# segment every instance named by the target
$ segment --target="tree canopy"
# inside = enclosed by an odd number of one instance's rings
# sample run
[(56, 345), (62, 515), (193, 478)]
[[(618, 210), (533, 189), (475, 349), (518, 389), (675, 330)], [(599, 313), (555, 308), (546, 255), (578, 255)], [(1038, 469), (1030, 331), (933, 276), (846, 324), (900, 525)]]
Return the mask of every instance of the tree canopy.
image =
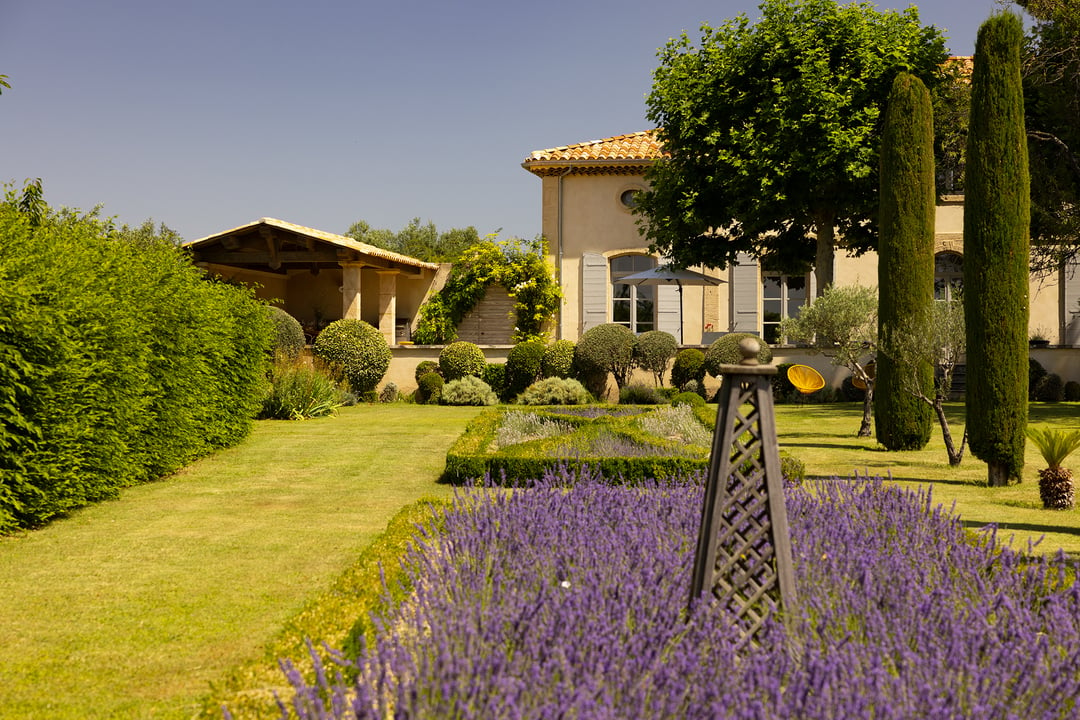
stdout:
[(458, 259), (465, 250), (481, 241), (476, 227), (458, 228), (439, 233), (432, 221), (422, 224), (419, 218), (413, 218), (407, 226), (396, 233), (387, 229), (374, 229), (366, 222), (362, 220), (353, 224), (345, 234), (359, 241), (429, 262), (452, 262)]
[(1071, 0), (1016, 0), (1036, 21), (1025, 42), (1023, 68), (1023, 87), (1031, 176), (1038, 179), (1037, 192), (1033, 193), (1031, 209), (1032, 267), (1036, 270), (1052, 270), (1063, 261), (1080, 255), (1080, 125), (1075, 121), (1080, 115), (1080, 6)]
[(643, 231), (655, 250), (671, 256), (676, 263), (724, 267), (748, 251), (776, 269), (794, 272), (815, 264), (819, 291), (830, 284), (837, 231), (847, 252), (857, 254), (876, 247), (877, 172), (880, 122), (883, 104), (896, 73), (907, 70), (933, 89), (941, 82), (946, 53), (943, 35), (935, 27), (922, 26), (916, 8), (878, 13), (870, 3), (837, 4), (834, 0), (765, 0), (756, 24), (742, 14), (714, 28), (703, 24), (697, 45), (685, 33), (662, 48), (647, 106), (668, 157), (648, 170), (651, 189), (640, 194), (638, 206)]

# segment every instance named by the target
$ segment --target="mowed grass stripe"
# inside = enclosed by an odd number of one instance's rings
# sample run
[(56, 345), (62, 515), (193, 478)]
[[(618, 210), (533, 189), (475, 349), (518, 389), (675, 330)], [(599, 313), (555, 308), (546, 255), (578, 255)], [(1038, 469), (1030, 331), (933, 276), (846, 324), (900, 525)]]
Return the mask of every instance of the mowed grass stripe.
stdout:
[(209, 682), (239, 663), (259, 656), (264, 644), (310, 599), (350, 565), (400, 508), (424, 496), (450, 495), (451, 488), (437, 484), (447, 449), (478, 409), (393, 404), (343, 408), (337, 417), (301, 422), (262, 421), (242, 444), (201, 460), (166, 480), (126, 490), (120, 499), (88, 508), (40, 530), (0, 540), (0, 718), (186, 718), (194, 714)]

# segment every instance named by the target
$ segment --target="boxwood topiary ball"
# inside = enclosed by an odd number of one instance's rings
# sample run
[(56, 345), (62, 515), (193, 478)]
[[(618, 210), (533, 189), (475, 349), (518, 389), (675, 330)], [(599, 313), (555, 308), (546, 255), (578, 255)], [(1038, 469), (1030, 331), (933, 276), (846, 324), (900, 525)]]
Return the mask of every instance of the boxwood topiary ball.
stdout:
[(312, 350), (314, 356), (333, 366), (339, 367), (354, 393), (360, 394), (373, 391), (387, 372), (392, 354), (386, 340), (378, 330), (366, 322), (356, 319), (343, 319), (330, 323), (318, 336)]
[(307, 343), (301, 324), (291, 315), (282, 309), (274, 306), (269, 306), (268, 310), (276, 331), (273, 350), (275, 354), (279, 354), (292, 359), (298, 358)]
[(550, 377), (567, 378), (572, 375), (575, 347), (575, 342), (561, 338), (545, 348), (542, 358), (542, 368), (541, 373), (544, 378)]
[(439, 355), (439, 366), (445, 381), (452, 381), (468, 375), (482, 378), (486, 365), (486, 358), (478, 345), (467, 341), (456, 341), (445, 347)]
[(716, 340), (706, 351), (704, 365), (706, 372), (713, 377), (720, 377), (720, 366), (725, 364), (734, 365), (740, 364), (743, 358), (739, 348), (740, 342), (746, 338), (752, 338), (760, 344), (760, 350), (757, 357), (758, 362), (763, 365), (771, 363), (772, 357), (772, 352), (770, 347), (765, 341), (750, 333), (731, 333)]

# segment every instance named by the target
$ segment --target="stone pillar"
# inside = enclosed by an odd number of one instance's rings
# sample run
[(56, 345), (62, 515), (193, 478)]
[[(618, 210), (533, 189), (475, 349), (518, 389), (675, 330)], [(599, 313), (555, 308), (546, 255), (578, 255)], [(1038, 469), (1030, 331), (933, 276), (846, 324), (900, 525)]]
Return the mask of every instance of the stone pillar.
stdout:
[(340, 262), (343, 269), (342, 302), (342, 318), (347, 319), (361, 319), (361, 271), (365, 264), (357, 262)]
[(396, 334), (396, 310), (397, 270), (378, 270), (379, 282), (379, 305), (378, 328), (390, 346), (397, 345)]

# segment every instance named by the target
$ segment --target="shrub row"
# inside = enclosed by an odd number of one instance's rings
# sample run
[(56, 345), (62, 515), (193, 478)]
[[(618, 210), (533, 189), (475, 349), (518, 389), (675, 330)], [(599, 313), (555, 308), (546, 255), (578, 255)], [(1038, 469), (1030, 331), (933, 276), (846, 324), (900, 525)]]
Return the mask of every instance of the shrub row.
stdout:
[(19, 211), (11, 194), (0, 206), (0, 531), (36, 526), (84, 505), (115, 496), (120, 488), (160, 477), (217, 448), (233, 444), (246, 434), (261, 401), (274, 326), (265, 307), (249, 290), (207, 280), (179, 248), (147, 227), (116, 230), (93, 215), (79, 216), (67, 210), (38, 218)]

